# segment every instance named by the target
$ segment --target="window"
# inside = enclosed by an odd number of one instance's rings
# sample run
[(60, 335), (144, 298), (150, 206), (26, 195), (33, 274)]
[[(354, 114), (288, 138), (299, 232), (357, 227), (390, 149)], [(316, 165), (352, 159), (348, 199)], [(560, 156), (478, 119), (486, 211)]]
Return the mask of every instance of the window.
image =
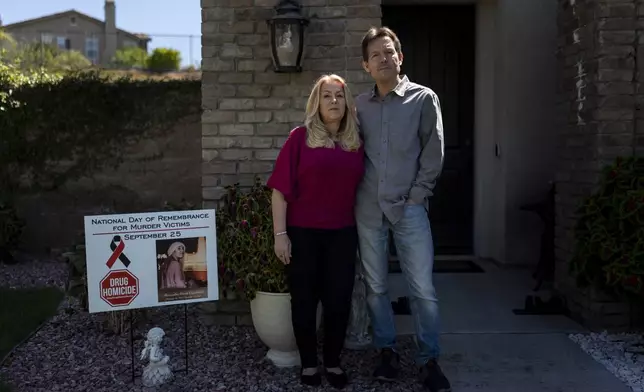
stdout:
[(66, 50), (70, 50), (71, 48), (71, 42), (69, 38), (59, 36), (56, 40), (57, 47), (60, 49)]
[(77, 24), (76, 19), (77, 18), (73, 16), (71, 17), (70, 18), (70, 25), (72, 26), (76, 26)]
[(41, 43), (47, 45), (52, 44), (53, 42), (53, 35), (48, 33), (42, 33), (41, 36)]
[(85, 56), (94, 64), (98, 63), (99, 59), (99, 37), (87, 37), (85, 44)]

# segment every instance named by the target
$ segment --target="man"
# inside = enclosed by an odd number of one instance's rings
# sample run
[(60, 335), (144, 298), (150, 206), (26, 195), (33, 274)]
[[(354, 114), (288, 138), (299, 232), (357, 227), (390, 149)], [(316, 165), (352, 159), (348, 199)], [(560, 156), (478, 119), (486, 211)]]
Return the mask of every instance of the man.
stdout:
[(394, 350), (396, 333), (393, 314), (387, 288), (388, 274), (388, 231), (392, 230), (401, 267), (410, 289), (410, 303), (419, 348), (416, 362), (420, 369), (421, 382), (432, 392), (447, 392), (452, 389), (437, 362), (439, 355), (439, 316), (437, 299), (432, 279), (434, 252), (430, 226), (427, 212), (428, 202), (442, 169), (444, 152), (442, 117), (438, 97), (431, 89), (409, 81), (407, 76), (401, 77), (400, 72), (403, 59), (400, 41), (392, 30), (384, 28), (370, 28), (362, 40), (363, 67), (376, 82), (373, 90), (359, 96), (356, 103), (358, 116), (365, 143), (365, 176), (358, 190), (356, 212), (360, 251), (368, 290), (367, 298), (373, 329), (375, 346), (380, 350), (379, 363), (374, 373), (375, 378), (387, 381), (395, 379), (400, 367), (399, 354)]

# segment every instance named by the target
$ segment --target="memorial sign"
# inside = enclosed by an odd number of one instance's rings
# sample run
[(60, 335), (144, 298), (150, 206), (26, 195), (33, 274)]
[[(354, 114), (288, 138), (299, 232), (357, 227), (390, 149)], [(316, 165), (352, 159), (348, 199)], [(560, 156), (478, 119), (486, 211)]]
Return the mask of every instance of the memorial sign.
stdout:
[(218, 300), (217, 254), (215, 210), (194, 210), (132, 214), (89, 216), (85, 217), (85, 231), (89, 309), (90, 313)]

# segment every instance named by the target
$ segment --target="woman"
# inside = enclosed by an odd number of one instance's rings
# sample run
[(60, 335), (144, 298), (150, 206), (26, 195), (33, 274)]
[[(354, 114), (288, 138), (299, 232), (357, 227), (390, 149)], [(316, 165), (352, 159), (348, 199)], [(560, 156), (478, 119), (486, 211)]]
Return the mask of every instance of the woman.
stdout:
[(326, 379), (334, 387), (343, 388), (349, 380), (340, 366), (340, 356), (344, 341), (350, 311), (357, 244), (354, 210), (356, 190), (364, 172), (363, 147), (358, 132), (352, 96), (344, 80), (336, 75), (321, 76), (315, 84), (307, 101), (305, 125), (292, 130), (281, 150), (267, 185), (273, 189), (272, 200), (276, 254), (287, 266), (287, 274), (291, 297), (293, 327), (302, 362), (301, 383), (314, 386), (321, 384), (317, 358), (316, 316), (318, 303), (322, 302), (323, 310), (324, 340), (323, 355)]
[(167, 253), (168, 257), (162, 264), (161, 269), (162, 283), (161, 288), (165, 289), (168, 288), (187, 288), (183, 269), (185, 252), (185, 245), (181, 242), (173, 242), (169, 247)]

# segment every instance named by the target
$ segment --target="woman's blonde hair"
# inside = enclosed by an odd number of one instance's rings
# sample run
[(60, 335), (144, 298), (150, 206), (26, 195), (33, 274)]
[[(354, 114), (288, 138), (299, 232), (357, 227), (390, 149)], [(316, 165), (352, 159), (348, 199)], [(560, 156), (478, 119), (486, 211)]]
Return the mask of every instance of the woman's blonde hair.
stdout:
[[(306, 107), (306, 112), (305, 125), (307, 129), (307, 145), (311, 148), (317, 148), (321, 147), (334, 148), (334, 141), (337, 140), (342, 148), (347, 151), (355, 151), (360, 147), (361, 143), (359, 135), (357, 122), (354, 111), (355, 104), (351, 93), (344, 79), (337, 75), (332, 74), (321, 76), (316, 82), (311, 91)], [(342, 85), (346, 105), (344, 117), (341, 121), (339, 130), (334, 140), (326, 129), (319, 112), (321, 87), (325, 82), (336, 82)]]

